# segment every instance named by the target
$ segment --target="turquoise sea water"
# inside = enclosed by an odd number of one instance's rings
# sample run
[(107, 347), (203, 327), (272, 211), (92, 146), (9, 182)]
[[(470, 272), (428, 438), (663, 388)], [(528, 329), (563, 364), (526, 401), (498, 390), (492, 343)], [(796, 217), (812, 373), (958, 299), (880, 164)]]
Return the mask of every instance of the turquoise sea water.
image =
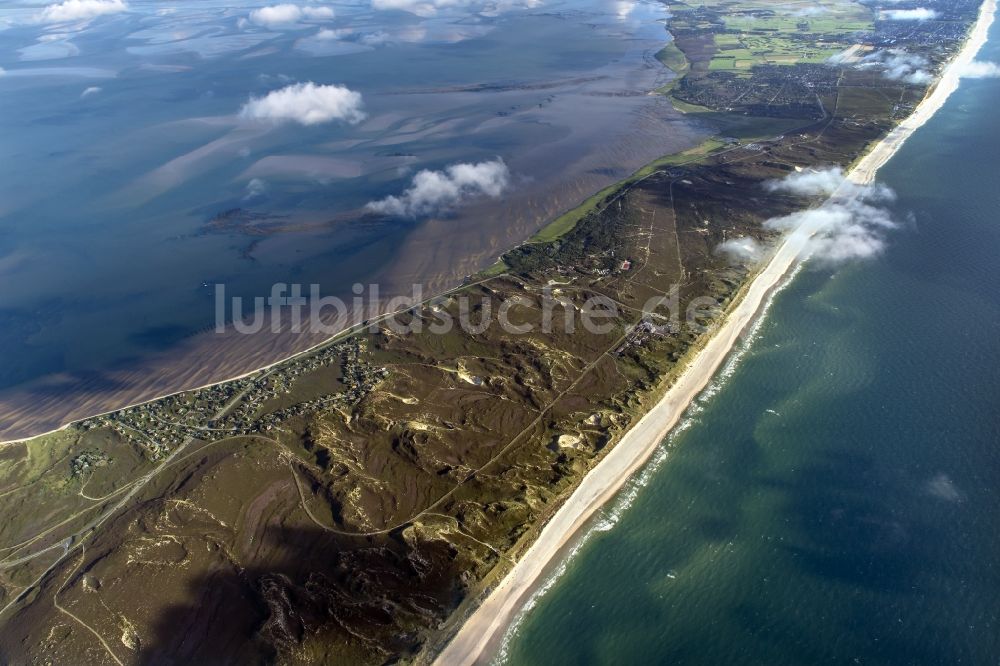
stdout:
[[(665, 458), (629, 489), (635, 497), (607, 510), (560, 576), (508, 638), (505, 660), (513, 664), (616, 663), (725, 664), (998, 664), (1000, 653), (1000, 223), (1000, 125), (1000, 80), (966, 80), (940, 113), (908, 142), (879, 177), (898, 192), (897, 217), (910, 220), (892, 234), (886, 254), (873, 261), (832, 269), (807, 268), (777, 297), (766, 321), (733, 373), (693, 409), (690, 426), (665, 444)], [(979, 58), (1000, 60), (1000, 27)]]

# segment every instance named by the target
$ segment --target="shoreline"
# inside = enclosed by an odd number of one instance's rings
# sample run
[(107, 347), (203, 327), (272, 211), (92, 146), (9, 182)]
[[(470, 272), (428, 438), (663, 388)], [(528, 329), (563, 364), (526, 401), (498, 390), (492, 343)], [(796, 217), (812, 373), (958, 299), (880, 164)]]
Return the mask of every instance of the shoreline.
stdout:
[[(455, 280), (434, 291), (428, 290), (424, 299), (419, 303), (384, 312), (384, 305), (394, 294), (385, 297), (377, 304), (377, 310), (367, 305), (361, 313), (352, 312), (347, 323), (335, 333), (316, 336), (303, 349), (283, 351), (274, 356), (256, 361), (257, 365), (224, 370), (222, 377), (197, 375), (194, 381), (179, 388), (177, 383), (152, 389), (148, 393), (128, 396), (121, 402), (101, 404), (47, 419), (41, 424), (30, 423), (27, 427), (16, 426), (12, 428), (0, 427), (0, 448), (64, 432), (80, 421), (97, 418), (185, 393), (202, 390), (251, 377), (298, 358), (304, 357), (322, 348), (362, 332), (366, 327), (362, 322), (373, 324), (403, 313), (415, 306), (424, 305), (500, 275), (488, 273), (491, 266), (488, 264), (481, 269), (466, 276), (471, 282)], [(589, 199), (607, 190), (620, 188), (665, 155), (654, 153), (658, 156), (651, 161), (632, 166), (628, 176), (615, 180), (595, 191), (586, 188), (568, 197), (571, 207), (549, 217), (540, 218), (542, 223), (518, 242), (501, 246), (499, 257), (520, 245), (527, 243), (561, 216), (573, 213), (586, 205)], [(16, 405), (16, 412), (28, 411), (35, 412), (38, 404), (32, 403), (28, 406)], [(679, 148), (667, 155), (675, 155), (700, 145), (696, 143)], [(0, 409), (9, 405), (1, 398)], [(263, 344), (271, 344), (266, 339)]]
[[(708, 385), (789, 272), (800, 263), (808, 241), (822, 226), (814, 223), (800, 227), (787, 235), (765, 265), (751, 281), (742, 297), (657, 403), (628, 430), (614, 448), (584, 477), (510, 571), (461, 624), (457, 631), (433, 659), (434, 663), (444, 665), (482, 663), (492, 658), (498, 650), (509, 627), (523, 606), (544, 582), (545, 573), (596, 512), (615, 496), (633, 474), (646, 464), (666, 436), (680, 420), (691, 403)], [(854, 164), (846, 176), (856, 184), (870, 184), (879, 170), (895, 155), (909, 137), (936, 113), (959, 86), (962, 68), (973, 60), (987, 40), (998, 0), (983, 0), (978, 16), (961, 49), (951, 60), (915, 110)]]
[[(499, 255), (515, 248), (557, 218), (578, 208), (586, 199), (668, 154), (676, 154), (697, 144), (706, 130), (695, 123), (679, 124), (680, 116), (665, 98), (643, 96), (663, 84), (669, 73), (651, 55), (664, 47), (670, 36), (658, 29), (657, 15), (642, 18), (640, 31), (624, 47), (617, 37), (612, 40), (626, 54), (600, 67), (612, 67), (621, 77), (580, 77), (553, 75), (557, 85), (596, 86), (627, 106), (613, 112), (610, 121), (586, 119), (571, 123), (565, 141), (569, 151), (559, 148), (555, 157), (539, 150), (535, 142), (515, 140), (505, 160), (521, 163), (528, 177), (499, 202), (472, 200), (460, 212), (468, 220), (457, 225), (453, 215), (429, 217), (407, 233), (403, 243), (362, 263), (357, 278), (324, 285), (324, 291), (351, 301), (350, 282), (377, 283), (386, 292), (378, 306), (395, 296), (410, 296), (412, 284), (419, 284), (428, 297), (446, 295), (462, 287), (463, 280), (489, 268)], [(178, 335), (163, 343), (155, 341), (132, 348), (108, 346), (67, 361), (39, 368), (31, 354), (0, 393), (0, 446), (58, 433), (82, 420), (233, 381), (306, 354), (335, 337), (315, 330), (292, 335), (266, 335), (244, 344), (245, 335), (212, 335), (213, 321), (208, 310), (206, 317), (185, 317)], [(483, 214), (503, 209), (498, 223), (483, 228)], [(510, 94), (523, 94), (522, 86), (509, 86)], [(550, 158), (566, 164), (553, 172)], [(336, 214), (327, 228), (340, 230)], [(72, 330), (66, 329), (71, 347), (74, 339)], [(51, 335), (65, 335), (55, 327)]]
[(22, 437), (0, 440), (0, 447), (22, 443), (41, 437), (52, 435), (66, 430), (82, 420), (97, 418), (188, 392), (201, 390), (243, 379), (266, 372), (278, 366), (300, 357), (306, 356), (320, 349), (362, 332), (367, 328), (386, 319), (399, 315), (416, 306), (421, 306), (466, 288), (486, 281), (497, 276), (488, 276), (478, 280), (429, 296), (417, 304), (410, 305), (364, 319), (364, 314), (351, 316), (353, 322), (338, 332), (302, 350), (233, 376), (191, 387), (165, 393), (149, 398), (71, 420), (57, 427), (47, 431)]

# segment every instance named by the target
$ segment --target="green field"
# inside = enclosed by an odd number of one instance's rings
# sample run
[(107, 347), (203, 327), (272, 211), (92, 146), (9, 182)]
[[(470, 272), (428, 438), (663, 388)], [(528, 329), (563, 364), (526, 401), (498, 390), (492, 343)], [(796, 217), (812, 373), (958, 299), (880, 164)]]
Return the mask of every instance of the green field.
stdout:
[(678, 4), (685, 8), (705, 7), (723, 14), (724, 32), (715, 32), (714, 37), (716, 51), (709, 64), (710, 71), (729, 71), (746, 74), (753, 66), (765, 64), (780, 65), (803, 63), (819, 63), (855, 43), (854, 33), (872, 29), (872, 12), (865, 7), (850, 0), (822, 0), (818, 2), (795, 2), (779, 4), (753, 0), (734, 2), (722, 0), (708, 0), (694, 4)]
[[(602, 201), (610, 196), (624, 184), (631, 181), (631, 178), (603, 189), (587, 199), (577, 207), (563, 214), (544, 227), (527, 241), (531, 243), (547, 243), (557, 239), (572, 230), (582, 218), (597, 208)], [(496, 264), (488, 270), (496, 270)]]
[(690, 65), (683, 53), (677, 47), (675, 43), (671, 41), (662, 49), (655, 54), (658, 60), (680, 77), (688, 72)]

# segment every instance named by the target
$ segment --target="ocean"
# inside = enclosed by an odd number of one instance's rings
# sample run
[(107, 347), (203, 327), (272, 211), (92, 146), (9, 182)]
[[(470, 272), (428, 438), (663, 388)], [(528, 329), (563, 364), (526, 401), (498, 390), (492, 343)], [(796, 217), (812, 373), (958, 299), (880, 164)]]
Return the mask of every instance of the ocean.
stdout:
[[(902, 226), (891, 233), (885, 253), (877, 259), (835, 267), (808, 264), (775, 299), (767, 316), (737, 358), (691, 408), (682, 427), (667, 439), (656, 457), (600, 515), (508, 633), (499, 661), (511, 664), (640, 663), (699, 664), (996, 664), (1000, 650), (1000, 325), (1000, 174), (994, 161), (1000, 153), (1000, 79), (965, 80), (943, 109), (913, 136), (877, 177), (898, 194), (893, 213)], [(995, 24), (979, 59), (1000, 61), (1000, 28)]]

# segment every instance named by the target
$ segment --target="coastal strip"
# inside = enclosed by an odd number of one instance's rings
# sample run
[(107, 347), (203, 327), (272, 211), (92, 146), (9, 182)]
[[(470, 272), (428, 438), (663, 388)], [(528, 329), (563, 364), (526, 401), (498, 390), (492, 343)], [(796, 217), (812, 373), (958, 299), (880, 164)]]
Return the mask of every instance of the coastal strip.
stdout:
[[(743, 296), (705, 345), (691, 360), (660, 401), (630, 429), (608, 455), (593, 468), (545, 526), (535, 541), (511, 570), (464, 622), (456, 634), (436, 658), (435, 663), (450, 666), (488, 662), (500, 647), (505, 632), (520, 610), (537, 590), (550, 566), (565, 550), (572, 539), (598, 510), (614, 497), (631, 475), (644, 465), (696, 397), (707, 386), (746, 330), (760, 313), (769, 297), (802, 258), (811, 238), (822, 226), (817, 223), (808, 223), (790, 233), (752, 281)], [(963, 47), (943, 71), (938, 81), (910, 116), (903, 120), (853, 166), (848, 175), (849, 180), (859, 184), (872, 183), (878, 170), (889, 161), (911, 135), (937, 112), (958, 86), (963, 68), (970, 63), (986, 41), (996, 8), (996, 0), (985, 0)]]
[(977, 20), (969, 34), (963, 47), (944, 70), (933, 88), (912, 113), (898, 124), (895, 128), (854, 166), (848, 176), (851, 181), (860, 184), (872, 183), (879, 169), (886, 164), (912, 134), (929, 120), (944, 104), (953, 92), (958, 88), (964, 68), (970, 64), (987, 40), (990, 28), (994, 20), (997, 0), (985, 0), (981, 6)]

